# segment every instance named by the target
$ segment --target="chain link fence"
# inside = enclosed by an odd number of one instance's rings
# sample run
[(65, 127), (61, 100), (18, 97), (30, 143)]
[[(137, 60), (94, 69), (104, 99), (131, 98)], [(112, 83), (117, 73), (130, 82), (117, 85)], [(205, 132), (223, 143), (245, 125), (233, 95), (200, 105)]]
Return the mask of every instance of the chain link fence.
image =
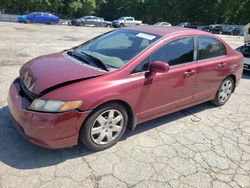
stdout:
[(0, 11), (0, 22), (17, 22), (17, 19), (18, 15), (8, 14), (2, 14)]

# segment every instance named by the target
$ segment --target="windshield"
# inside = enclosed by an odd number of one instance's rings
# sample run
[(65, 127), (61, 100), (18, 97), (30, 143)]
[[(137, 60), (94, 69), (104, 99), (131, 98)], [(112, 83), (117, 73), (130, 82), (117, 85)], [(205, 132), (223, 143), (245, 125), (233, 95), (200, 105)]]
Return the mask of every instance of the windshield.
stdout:
[(119, 20), (124, 20), (125, 18), (126, 17), (123, 17), (119, 18)]
[(93, 57), (97, 59), (107, 66), (109, 70), (116, 69), (120, 68), (125, 65), (137, 55), (161, 37), (157, 35), (154, 35), (130, 30), (120, 29), (108, 33), (91, 40), (80, 46), (75, 51), (82, 54), (86, 54)]

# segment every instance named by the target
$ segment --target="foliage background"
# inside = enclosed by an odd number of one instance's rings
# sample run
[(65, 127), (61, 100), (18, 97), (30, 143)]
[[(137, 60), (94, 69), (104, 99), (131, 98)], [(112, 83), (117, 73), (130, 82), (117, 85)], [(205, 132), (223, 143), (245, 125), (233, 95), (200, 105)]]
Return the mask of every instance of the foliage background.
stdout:
[(35, 11), (47, 11), (58, 15), (63, 18), (74, 18), (86, 15), (96, 15), (104, 18), (108, 20), (116, 19), (122, 16), (133, 16), (137, 19), (140, 19), (149, 24), (159, 21), (167, 21), (173, 24), (185, 21), (190, 21), (199, 24), (224, 23), (231, 24), (247, 24), (250, 20), (250, 0), (0, 0), (0, 10), (6, 13), (17, 14), (23, 14)]

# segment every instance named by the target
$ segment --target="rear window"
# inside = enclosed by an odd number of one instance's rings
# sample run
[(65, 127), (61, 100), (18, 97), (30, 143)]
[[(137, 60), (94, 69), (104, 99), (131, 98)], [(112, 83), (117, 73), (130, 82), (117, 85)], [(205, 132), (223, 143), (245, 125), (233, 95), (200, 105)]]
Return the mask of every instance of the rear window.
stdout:
[(217, 57), (226, 55), (226, 50), (224, 45), (219, 41), (218, 40), (207, 37), (199, 37), (198, 40), (198, 60), (208, 59)]

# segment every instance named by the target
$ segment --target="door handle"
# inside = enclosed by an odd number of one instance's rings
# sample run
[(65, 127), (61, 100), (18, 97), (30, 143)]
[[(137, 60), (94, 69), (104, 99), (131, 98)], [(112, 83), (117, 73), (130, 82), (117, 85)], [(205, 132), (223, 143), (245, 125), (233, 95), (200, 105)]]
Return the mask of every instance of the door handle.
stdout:
[(227, 64), (223, 62), (222, 62), (217, 65), (219, 69), (220, 68), (224, 68)]
[(196, 70), (186, 70), (184, 73), (184, 77), (186, 78), (191, 76), (195, 74), (196, 72)]

